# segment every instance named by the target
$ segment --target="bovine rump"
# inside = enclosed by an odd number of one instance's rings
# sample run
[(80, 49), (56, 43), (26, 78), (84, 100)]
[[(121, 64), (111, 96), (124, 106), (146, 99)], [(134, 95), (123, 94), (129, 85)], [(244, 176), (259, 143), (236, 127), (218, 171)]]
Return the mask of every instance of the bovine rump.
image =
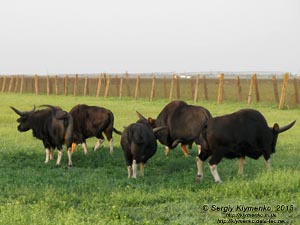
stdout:
[(95, 137), (99, 138), (95, 145), (94, 150), (96, 151), (103, 142), (104, 138), (102, 133), (104, 133), (110, 145), (110, 152), (113, 153), (113, 138), (112, 134), (114, 130), (118, 135), (122, 133), (114, 128), (114, 117), (113, 113), (109, 110), (102, 107), (94, 106), (89, 106), (84, 104), (80, 104), (73, 107), (69, 112), (72, 116), (74, 121), (74, 128), (73, 143), (78, 144), (82, 144), (82, 145), (86, 154), (87, 154), (86, 138)]
[(156, 119), (148, 118), (149, 122), (153, 128), (161, 126), (167, 126), (168, 128), (157, 133), (157, 137), (161, 144), (167, 146), (166, 153), (169, 154), (169, 149), (172, 149), (176, 147), (178, 143), (181, 143), (182, 152), (186, 155), (190, 155), (185, 145), (191, 146), (194, 141), (200, 151), (200, 134), (202, 130), (203, 125), (206, 121), (212, 117), (210, 112), (205, 108), (201, 106), (188, 105), (185, 101), (172, 101), (163, 108)]

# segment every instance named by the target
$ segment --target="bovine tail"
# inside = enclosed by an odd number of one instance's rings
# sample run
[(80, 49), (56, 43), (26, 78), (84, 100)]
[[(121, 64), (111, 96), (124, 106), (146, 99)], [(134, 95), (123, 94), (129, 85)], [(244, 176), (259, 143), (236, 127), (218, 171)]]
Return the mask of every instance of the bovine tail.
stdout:
[(122, 135), (122, 132), (117, 130), (118, 129), (113, 128), (113, 131), (117, 134)]

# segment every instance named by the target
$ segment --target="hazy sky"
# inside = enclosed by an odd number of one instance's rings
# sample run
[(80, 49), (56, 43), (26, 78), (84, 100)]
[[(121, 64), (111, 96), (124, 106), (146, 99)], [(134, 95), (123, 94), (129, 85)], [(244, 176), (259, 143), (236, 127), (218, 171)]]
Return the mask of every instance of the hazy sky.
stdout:
[(187, 0), (183, 1), (171, 0), (151, 0), (146, 1), (138, 0), (81, 0), (50, 0), (46, 1), (36, 0), (9, 0), (0, 2), (0, 74), (40, 74), (85, 73), (122, 73), (126, 71), (130, 73), (153, 72), (245, 71), (285, 71), (300, 74), (300, 0)]

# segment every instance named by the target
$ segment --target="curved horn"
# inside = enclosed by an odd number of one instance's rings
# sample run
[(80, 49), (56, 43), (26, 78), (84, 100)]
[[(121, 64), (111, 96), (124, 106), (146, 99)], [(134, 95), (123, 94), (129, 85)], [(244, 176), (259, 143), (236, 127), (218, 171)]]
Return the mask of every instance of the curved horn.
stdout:
[(280, 129), (276, 132), (280, 133), (285, 131), (289, 129), (295, 124), (296, 120), (291, 123), (283, 127), (279, 128)]
[(168, 128), (167, 126), (160, 126), (162, 127), (158, 127), (153, 129), (153, 133), (155, 133)]
[(26, 113), (20, 111), (15, 108), (11, 106), (9, 107), (16, 113), (21, 116), (22, 116)]
[(34, 104), (33, 107), (32, 111), (33, 113), (36, 109), (36, 106)]
[(140, 119), (147, 120), (142, 114), (137, 111), (136, 110), (137, 115), (139, 118)]

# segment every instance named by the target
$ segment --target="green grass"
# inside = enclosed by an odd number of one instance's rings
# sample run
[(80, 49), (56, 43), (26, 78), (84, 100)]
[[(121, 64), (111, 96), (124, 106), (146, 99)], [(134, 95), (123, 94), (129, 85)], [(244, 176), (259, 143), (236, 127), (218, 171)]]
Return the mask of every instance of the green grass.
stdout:
[[(164, 148), (159, 143), (157, 152), (147, 163), (145, 169), (145, 177), (134, 180), (127, 179), (127, 171), (122, 151), (120, 147), (120, 136), (114, 134), (114, 154), (110, 156), (107, 141), (103, 148), (96, 152), (91, 151), (96, 139), (92, 138), (88, 140), (89, 155), (85, 156), (80, 146), (73, 155), (73, 168), (68, 170), (66, 150), (64, 151), (62, 166), (56, 168), (54, 160), (44, 165), (45, 155), (42, 142), (32, 137), (31, 132), (21, 133), (17, 132), (17, 116), (8, 106), (13, 106), (21, 110), (31, 110), (34, 105), (51, 104), (61, 106), (64, 110), (69, 110), (78, 103), (103, 106), (112, 110), (115, 116), (115, 127), (120, 130), (137, 119), (135, 112), (137, 110), (145, 116), (156, 117), (164, 105), (167, 104), (167, 100), (157, 100), (153, 102), (146, 100), (139, 100), (111, 98), (107, 99), (91, 97), (53, 96), (44, 96), (9, 94), (1, 94), (0, 119), (0, 224), (137, 224), (217, 224), (217, 219), (232, 219), (220, 211), (213, 211), (214, 206), (223, 207), (230, 206), (235, 208), (233, 213), (238, 213), (236, 206), (243, 205), (247, 207), (254, 206), (262, 206), (271, 207), (271, 212), (259, 212), (265, 215), (277, 215), (272, 219), (281, 219), (293, 224), (299, 223), (300, 183), (300, 131), (297, 123), (292, 129), (280, 135), (277, 144), (277, 151), (271, 158), (272, 171), (266, 172), (263, 157), (256, 161), (247, 158), (243, 176), (237, 176), (238, 160), (223, 160), (217, 168), (224, 184), (215, 184), (206, 163), (204, 167), (204, 180), (200, 183), (195, 183), (195, 176), (197, 171), (195, 162), (196, 150), (195, 145), (191, 151), (192, 157), (186, 158), (179, 148), (173, 149), (169, 157), (164, 156)], [(278, 110), (277, 105), (265, 104), (252, 104), (251, 107), (260, 110), (265, 116), (270, 126), (277, 122), (281, 125), (287, 124), (293, 120), (298, 118), (299, 110)], [(245, 107), (245, 104), (230, 102), (220, 105), (216, 105), (215, 101), (206, 101), (197, 103), (209, 109), (214, 116), (226, 114)], [(251, 224), (258, 224), (260, 217), (255, 216)], [(208, 211), (202, 210), (206, 205), (210, 207)], [(247, 214), (254, 215), (253, 211)], [(282, 205), (286, 208), (278, 208)]]

